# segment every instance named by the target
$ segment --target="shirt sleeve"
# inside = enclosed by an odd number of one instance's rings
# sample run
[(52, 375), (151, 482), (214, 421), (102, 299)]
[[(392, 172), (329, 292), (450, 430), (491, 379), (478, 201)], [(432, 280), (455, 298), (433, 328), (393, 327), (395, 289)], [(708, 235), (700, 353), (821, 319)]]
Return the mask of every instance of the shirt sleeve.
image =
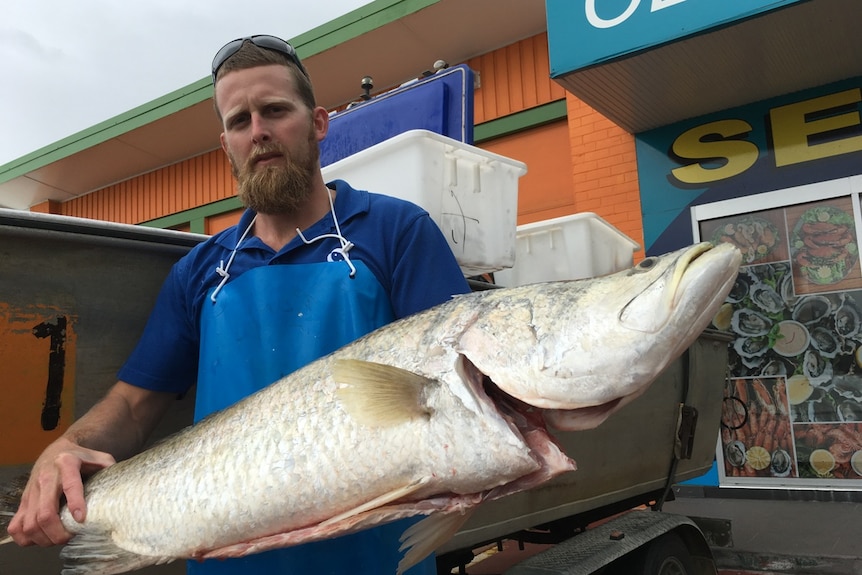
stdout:
[(400, 318), (445, 302), (453, 296), (469, 292), (470, 288), (446, 240), (438, 227), (425, 211), (402, 231), (397, 243), (396, 262), (391, 285), (391, 298), (394, 314)]
[(119, 379), (133, 385), (151, 390), (172, 392), (183, 394), (196, 382), (199, 347), (199, 339), (196, 326), (190, 321), (191, 315), (187, 309), (189, 299), (183, 272), (188, 261), (182, 259), (172, 267), (160, 290), (141, 337), (133, 351), (118, 373)]

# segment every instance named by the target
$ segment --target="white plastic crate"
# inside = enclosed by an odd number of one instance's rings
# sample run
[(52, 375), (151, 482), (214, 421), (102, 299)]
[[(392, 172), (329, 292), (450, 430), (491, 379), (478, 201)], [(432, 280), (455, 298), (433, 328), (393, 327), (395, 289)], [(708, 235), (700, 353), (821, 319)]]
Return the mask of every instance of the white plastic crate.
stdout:
[(406, 199), (424, 208), (443, 232), (465, 276), (470, 276), (493, 272), (513, 265), (515, 258), (515, 238), (517, 223), (517, 195), (518, 179), (526, 173), (526, 164), (426, 130), (410, 130), (322, 168), (325, 181), (342, 178), (353, 187)]
[(633, 265), (633, 253), (640, 245), (594, 213), (586, 212), (517, 226), (516, 257), (513, 268), (494, 272), (495, 284), (510, 287), (545, 281), (579, 279), (604, 275), (629, 268)]

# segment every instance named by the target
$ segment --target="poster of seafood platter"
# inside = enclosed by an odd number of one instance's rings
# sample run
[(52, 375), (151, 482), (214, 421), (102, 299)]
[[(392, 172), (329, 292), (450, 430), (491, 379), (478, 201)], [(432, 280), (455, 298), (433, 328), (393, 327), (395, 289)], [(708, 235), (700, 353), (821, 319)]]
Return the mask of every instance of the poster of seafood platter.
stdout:
[(859, 260), (859, 194), (850, 194), (699, 221), (701, 239), (735, 244), (743, 253), (743, 266), (732, 291), (713, 321), (715, 327), (734, 335), (729, 350), (729, 375), (725, 387), (720, 439), (717, 455), (720, 483), (728, 485), (776, 485), (806, 487), (862, 487), (862, 267)]

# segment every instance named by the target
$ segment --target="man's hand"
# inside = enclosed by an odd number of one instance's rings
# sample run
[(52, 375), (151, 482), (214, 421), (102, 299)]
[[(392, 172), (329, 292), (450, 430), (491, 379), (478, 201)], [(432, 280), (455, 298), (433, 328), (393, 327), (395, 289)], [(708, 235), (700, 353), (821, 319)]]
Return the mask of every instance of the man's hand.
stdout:
[[(175, 394), (149, 390), (118, 381), (106, 394), (104, 398), (70, 426), (64, 435), (49, 445), (37, 459), (23, 493), (19, 508), (8, 527), (8, 531), (14, 541), (22, 546), (31, 545), (48, 546), (67, 542), (73, 536), (62, 525), (59, 515), (61, 496), (65, 495), (66, 504), (76, 521), (83, 522), (87, 511), (83, 493), (83, 478), (114, 463), (118, 459), (129, 457), (141, 449), (161, 417), (176, 398)], [(97, 449), (81, 447), (81, 443)]]
[(43, 452), (35, 463), (24, 491), (19, 509), (9, 525), (8, 531), (14, 541), (21, 546), (35, 545), (46, 546), (66, 543), (72, 535), (65, 529), (59, 518), (60, 496), (65, 495), (67, 505), (76, 521), (83, 522), (86, 516), (86, 504), (84, 498), (82, 477), (115, 463), (114, 457), (110, 454), (81, 447), (64, 437), (60, 437)]

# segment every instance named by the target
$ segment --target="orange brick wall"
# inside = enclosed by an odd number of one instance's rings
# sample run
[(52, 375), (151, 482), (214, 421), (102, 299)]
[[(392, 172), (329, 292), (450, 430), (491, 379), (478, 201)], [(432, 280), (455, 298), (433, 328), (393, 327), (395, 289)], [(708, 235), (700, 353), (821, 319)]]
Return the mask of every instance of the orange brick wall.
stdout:
[[(628, 133), (576, 97), (566, 94), (572, 162), (575, 205), (577, 212), (595, 212), (643, 247), (643, 229), (634, 135)], [(643, 249), (635, 253), (635, 260), (639, 261), (643, 256)]]
[(572, 170), (567, 122), (564, 119), (481, 143), (481, 147), (491, 152), (523, 162), (527, 165), (527, 173), (518, 180), (518, 199), (517, 224), (521, 225), (572, 214), (578, 211), (572, 179)]

